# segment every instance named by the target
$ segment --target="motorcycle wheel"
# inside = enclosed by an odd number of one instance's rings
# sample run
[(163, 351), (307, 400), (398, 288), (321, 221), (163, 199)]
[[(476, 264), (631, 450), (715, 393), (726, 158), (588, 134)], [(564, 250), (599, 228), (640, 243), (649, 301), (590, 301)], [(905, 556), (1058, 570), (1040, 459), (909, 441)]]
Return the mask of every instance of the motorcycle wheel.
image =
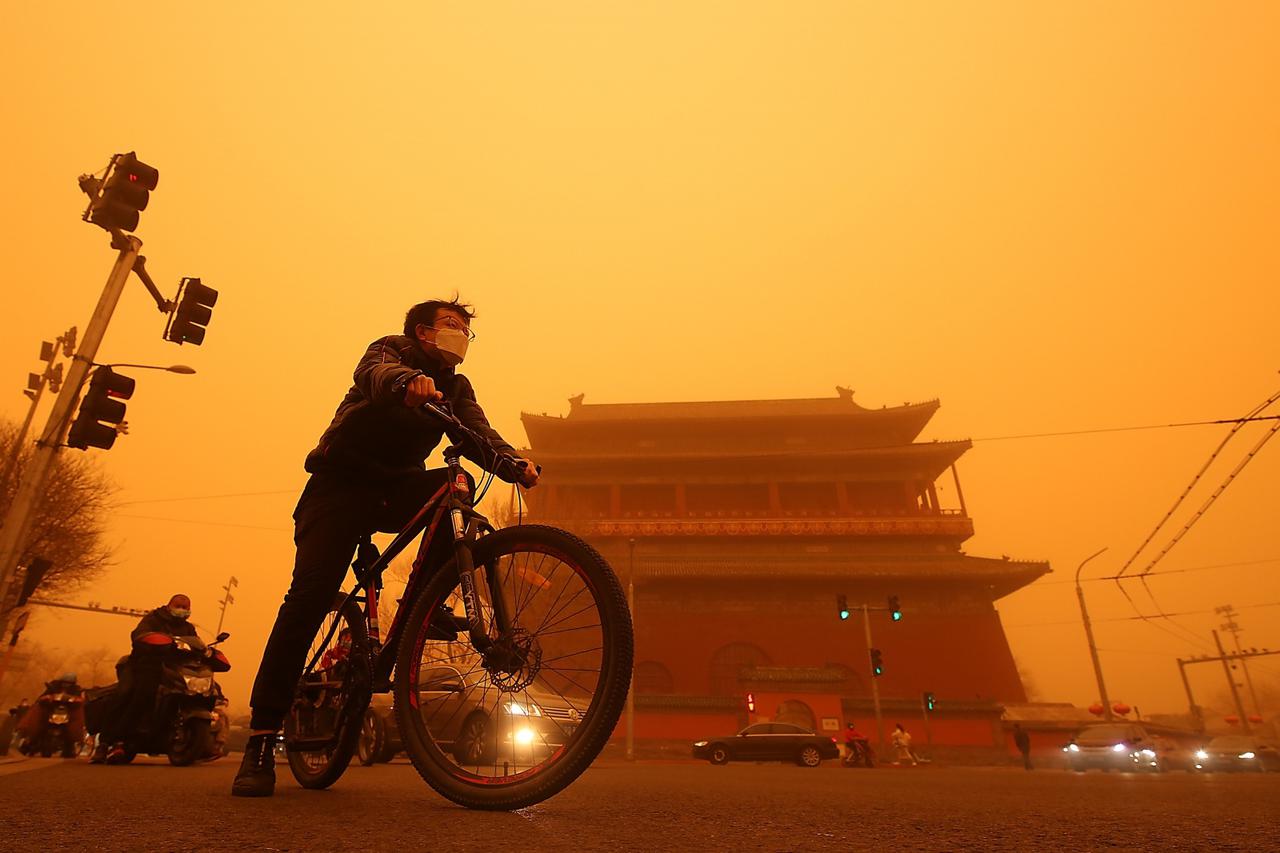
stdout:
[[(474, 648), (465, 630), (449, 641), (436, 638), (453, 634), (453, 623), (441, 616), (461, 604), (459, 573), (453, 561), (437, 571), (414, 603), (398, 647), (394, 701), (403, 747), (423, 780), (447, 799), (469, 808), (510, 811), (546, 800), (574, 781), (598, 755), (618, 722), (629, 687), (633, 650), (631, 618), (621, 586), (605, 559), (587, 543), (565, 531), (539, 525), (518, 525), (481, 538), (474, 547), (476, 601), (493, 633), (493, 601), (496, 593), (511, 616), (510, 632), (494, 638), (493, 652), (486, 656)], [(459, 756), (466, 720), (484, 719), (497, 747)]]
[(175, 727), (171, 737), (167, 755), (171, 764), (175, 766), (189, 766), (199, 759), (211, 753), (213, 746), (213, 739), (209, 720), (205, 718), (186, 719), (180, 727)]
[(358, 755), (360, 762), (363, 766), (371, 766), (381, 760), (386, 738), (386, 724), (373, 709), (368, 709), (365, 714), (361, 735), (358, 747)]
[(41, 738), (39, 751), (42, 758), (51, 758), (54, 750), (54, 735), (50, 732), (45, 732)]
[[(363, 615), (355, 603), (342, 598), (325, 618), (312, 643), (307, 660), (322, 663), (325, 653), (335, 648), (342, 631), (350, 630), (351, 645), (344, 659), (326, 671), (318, 669), (304, 673), (295, 693), (294, 704), (285, 721), (284, 732), (289, 766), (296, 780), (303, 788), (324, 789), (334, 784), (347, 768), (357, 748), (365, 712), (370, 703), (372, 675), (369, 648)], [(328, 744), (321, 749), (307, 749), (308, 741), (327, 740)], [(329, 637), (335, 621), (340, 623)]]

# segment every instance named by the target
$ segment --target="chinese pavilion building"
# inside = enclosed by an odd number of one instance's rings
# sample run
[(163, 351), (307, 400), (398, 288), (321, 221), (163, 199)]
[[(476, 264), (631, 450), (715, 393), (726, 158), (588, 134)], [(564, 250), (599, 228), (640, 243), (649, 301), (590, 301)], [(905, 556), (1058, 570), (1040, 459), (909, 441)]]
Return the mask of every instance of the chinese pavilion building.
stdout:
[[(860, 605), (868, 605), (874, 646), (882, 651), (884, 674), (877, 680), (888, 727), (902, 721), (921, 743), (990, 747), (1000, 743), (1000, 703), (1027, 701), (994, 602), (1049, 571), (1047, 563), (969, 556), (960, 547), (974, 533), (955, 466), (970, 441), (916, 441), (939, 406), (938, 401), (875, 409), (861, 407), (846, 388), (832, 398), (678, 403), (587, 404), (578, 396), (565, 417), (523, 414), (532, 457), (547, 468), (540, 487), (527, 493), (530, 519), (569, 528), (599, 548), (623, 580), (635, 583), (635, 738), (686, 749), (690, 739), (731, 732), (749, 721), (781, 718), (831, 732), (851, 719), (873, 732), (870, 673)], [(890, 594), (899, 597), (904, 618), (892, 623), (885, 605)], [(846, 595), (852, 613), (845, 622), (837, 615), (837, 595)], [(928, 691), (937, 699), (934, 713), (924, 718), (921, 697)]]

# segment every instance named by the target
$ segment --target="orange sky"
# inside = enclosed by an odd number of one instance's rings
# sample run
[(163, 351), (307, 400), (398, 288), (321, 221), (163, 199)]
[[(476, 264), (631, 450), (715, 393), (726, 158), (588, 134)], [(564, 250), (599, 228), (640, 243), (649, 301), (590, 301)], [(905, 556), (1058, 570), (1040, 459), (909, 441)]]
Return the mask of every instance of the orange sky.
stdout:
[[(19, 419), (41, 339), (86, 322), (112, 259), (103, 233), (81, 222), (76, 176), (131, 148), (162, 173), (140, 231), (151, 271), (169, 292), (181, 275), (198, 275), (222, 293), (205, 347), (179, 349), (160, 340), (163, 320), (136, 281), (122, 301), (99, 360), (192, 364), (197, 377), (138, 372), (128, 436), (100, 459), (122, 486), (121, 501), (281, 490), (256, 498), (122, 505), (111, 527), (120, 565), (81, 598), (152, 607), (178, 588), (194, 596), (197, 621), (212, 628), (220, 585), (239, 576), (227, 694), (242, 702), (292, 561), (289, 514), (304, 477), (300, 463), (329, 418), (364, 344), (395, 329), (408, 303), (457, 288), (481, 310), (467, 368), (496, 427), (520, 444), (519, 411), (563, 413), (579, 391), (591, 402), (828, 396), (848, 384), (867, 407), (941, 397), (943, 407), (924, 438), (965, 438), (1240, 415), (1280, 386), (1276, 345), (1280, 112), (1277, 6), (1269, 3), (732, 3), (407, 4), (395, 14), (347, 4), (310, 3), (303, 12), (232, 2), (202, 9), (138, 2), (116, 20), (99, 4), (13, 4), (0, 37), (6, 199), (0, 218), (7, 241), (0, 340), (0, 415)], [(1045, 696), (1086, 704), (1095, 698), (1081, 631), (1068, 578), (1081, 558), (1110, 545), (1097, 570), (1109, 573), (1140, 542), (1222, 435), (1213, 428), (977, 444), (959, 467), (976, 530), (969, 553), (1051, 559), (1056, 574), (999, 603), (1016, 656)], [(1163, 567), (1271, 560), (1152, 582), (1166, 612), (1237, 605), (1246, 645), (1280, 647), (1280, 607), (1245, 607), (1280, 600), (1276, 446), (1265, 450)], [(1175, 657), (1199, 648), (1140, 622), (1098, 625), (1112, 696), (1154, 710), (1180, 707)], [(125, 651), (123, 619), (41, 613), (29, 636), (65, 650), (111, 641)], [(1089, 589), (1096, 618), (1133, 614), (1112, 585)], [(1217, 620), (1205, 613), (1179, 620), (1204, 638)], [(1254, 426), (1230, 455), (1231, 464), (1265, 428)], [(1196, 685), (1216, 691), (1222, 678), (1206, 671)], [(1280, 681), (1280, 662), (1254, 671)]]

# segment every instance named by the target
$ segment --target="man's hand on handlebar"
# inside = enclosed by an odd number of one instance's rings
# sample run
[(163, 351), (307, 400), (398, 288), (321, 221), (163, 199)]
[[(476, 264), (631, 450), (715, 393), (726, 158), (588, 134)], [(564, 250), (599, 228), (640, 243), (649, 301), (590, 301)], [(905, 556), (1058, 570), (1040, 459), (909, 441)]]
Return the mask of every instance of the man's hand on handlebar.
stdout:
[(405, 387), (404, 401), (406, 406), (413, 408), (420, 406), (424, 403), (442, 400), (444, 395), (437, 389), (433, 379), (425, 374), (419, 374), (411, 379)]
[(512, 461), (519, 473), (518, 483), (526, 488), (532, 488), (538, 484), (540, 477), (540, 468), (531, 461), (527, 459), (517, 457), (513, 457)]

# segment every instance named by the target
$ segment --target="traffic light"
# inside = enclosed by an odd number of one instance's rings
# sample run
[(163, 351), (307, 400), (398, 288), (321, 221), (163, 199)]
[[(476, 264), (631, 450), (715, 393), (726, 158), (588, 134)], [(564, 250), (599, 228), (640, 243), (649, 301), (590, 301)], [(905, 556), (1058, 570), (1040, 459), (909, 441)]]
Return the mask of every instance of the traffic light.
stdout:
[(202, 344), (212, 313), (212, 309), (218, 299), (218, 291), (202, 284), (199, 278), (183, 278), (181, 289), (181, 297), (163, 339), (179, 344), (188, 343), (195, 345)]
[(850, 613), (846, 595), (841, 594), (837, 596), (837, 609), (840, 620), (848, 620)]
[(888, 598), (888, 608), (892, 621), (901, 621), (902, 617), (902, 613), (899, 604), (899, 599), (897, 595), (890, 595)]
[(877, 648), (870, 648), (870, 658), (871, 668), (873, 676), (878, 677), (883, 674), (882, 655), (881, 651)]
[(36, 557), (31, 560), (27, 567), (17, 602), (17, 606), (23, 606), (34, 593), (48, 571), (53, 566), (52, 562), (44, 558)]
[(91, 202), (89, 221), (106, 229), (116, 228), (125, 231), (132, 231), (137, 228), (140, 212), (146, 209), (149, 199), (149, 192), (155, 189), (158, 183), (158, 170), (138, 160), (134, 152), (114, 157), (100, 195)]
[(116, 373), (111, 368), (103, 366), (95, 371), (77, 416), (70, 429), (67, 440), (68, 446), (84, 450), (93, 447), (108, 449), (112, 447), (117, 436), (123, 429), (126, 407), (123, 401), (132, 398), (136, 380)]
[(933, 711), (935, 707), (935, 697), (933, 692), (924, 692), (922, 698), (922, 704), (927, 711)]
[(753, 713), (755, 710), (755, 703), (754, 694), (749, 691), (746, 695), (746, 702), (747, 710)]

